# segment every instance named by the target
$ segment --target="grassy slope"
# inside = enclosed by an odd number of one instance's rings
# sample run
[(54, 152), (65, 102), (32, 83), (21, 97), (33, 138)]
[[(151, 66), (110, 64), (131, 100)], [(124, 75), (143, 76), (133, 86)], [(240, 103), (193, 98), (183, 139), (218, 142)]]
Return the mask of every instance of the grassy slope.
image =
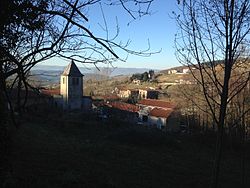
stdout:
[[(12, 164), (13, 173), (8, 180), (9, 187), (51, 187), (55, 188), (68, 187), (141, 187), (145, 188), (150, 187), (209, 187), (213, 154), (213, 145), (204, 140), (203, 137), (187, 137), (170, 135), (166, 136), (161, 132), (141, 127), (131, 126), (126, 126), (119, 123), (109, 122), (104, 123), (86, 119), (82, 114), (77, 116), (61, 119), (54, 117), (53, 119), (43, 120), (46, 118), (29, 118), (15, 134), (13, 138), (13, 148), (10, 160)], [(235, 153), (231, 151), (226, 151), (223, 162), (223, 171), (221, 179), (222, 187), (239, 187), (240, 183), (240, 167), (239, 156)], [(249, 171), (249, 163), (247, 168)]]

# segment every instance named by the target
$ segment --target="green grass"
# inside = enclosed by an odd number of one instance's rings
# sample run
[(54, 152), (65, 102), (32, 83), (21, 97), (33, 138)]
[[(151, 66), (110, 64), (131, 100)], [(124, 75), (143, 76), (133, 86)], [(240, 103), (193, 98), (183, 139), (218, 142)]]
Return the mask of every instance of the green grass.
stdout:
[[(176, 135), (166, 135), (160, 131), (146, 128), (109, 122), (99, 122), (86, 117), (86, 115), (79, 114), (65, 117), (60, 119), (51, 115), (45, 121), (45, 117), (32, 117), (26, 119), (21, 127), (17, 130), (13, 136), (13, 145), (10, 159), (12, 170), (6, 181), (6, 187), (27, 187), (42, 188), (51, 187), (55, 188), (70, 187), (117, 187), (121, 188), (134, 187), (141, 187), (145, 188), (154, 187), (209, 187), (212, 168), (213, 150), (214, 152), (213, 139), (208, 142), (204, 137), (192, 137)], [(240, 187), (240, 157), (235, 151), (227, 150), (224, 155), (222, 174), (220, 181), (221, 187)], [(249, 164), (247, 163), (247, 171), (249, 171)]]

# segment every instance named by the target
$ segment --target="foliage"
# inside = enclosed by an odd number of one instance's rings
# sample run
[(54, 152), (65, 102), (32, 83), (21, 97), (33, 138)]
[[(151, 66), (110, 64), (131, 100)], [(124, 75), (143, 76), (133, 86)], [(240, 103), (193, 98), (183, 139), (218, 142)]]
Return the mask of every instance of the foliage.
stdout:
[(142, 75), (142, 81), (146, 82), (147, 81), (149, 80), (148, 72), (144, 72)]
[(136, 80), (140, 80), (145, 82), (149, 80), (149, 75), (148, 74), (150, 73), (147, 72), (143, 72), (145, 73), (139, 74), (140, 73), (134, 74), (130, 77), (130, 81)]
[(141, 74), (137, 73), (139, 74), (134, 74), (130, 77), (130, 81), (137, 80), (142, 80), (142, 74)]

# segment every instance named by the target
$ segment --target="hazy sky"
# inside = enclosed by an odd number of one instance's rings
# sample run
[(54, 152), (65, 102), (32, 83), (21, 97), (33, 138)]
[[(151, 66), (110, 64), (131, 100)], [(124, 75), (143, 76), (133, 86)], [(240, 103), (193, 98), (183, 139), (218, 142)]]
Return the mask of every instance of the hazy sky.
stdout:
[[(113, 7), (102, 5), (103, 11), (104, 11), (107, 24), (110, 29), (110, 35), (114, 34), (116, 30), (116, 17), (117, 17), (120, 30), (119, 37), (119, 41), (121, 40), (125, 43), (128, 39), (131, 40), (130, 48), (138, 51), (147, 49), (149, 39), (152, 52), (161, 50), (161, 52), (157, 54), (152, 55), (149, 57), (144, 57), (129, 55), (126, 62), (115, 62), (113, 66), (120, 67), (132, 67), (141, 68), (164, 69), (171, 67), (177, 66), (179, 65), (175, 57), (174, 41), (174, 37), (177, 30), (175, 20), (171, 18), (172, 12), (177, 9), (176, 0), (155, 0), (151, 6), (152, 15), (143, 17), (135, 20), (127, 14), (125, 10), (120, 7)], [(103, 25), (103, 21), (102, 14), (100, 10), (100, 5), (98, 4), (88, 10), (88, 14), (90, 22), (90, 28), (96, 36), (100, 36), (104, 35), (103, 31), (99, 25)], [(117, 56), (126, 57), (126, 55), (118, 51)], [(68, 62), (62, 63), (67, 64)], [(104, 66), (100, 64), (99, 66)]]

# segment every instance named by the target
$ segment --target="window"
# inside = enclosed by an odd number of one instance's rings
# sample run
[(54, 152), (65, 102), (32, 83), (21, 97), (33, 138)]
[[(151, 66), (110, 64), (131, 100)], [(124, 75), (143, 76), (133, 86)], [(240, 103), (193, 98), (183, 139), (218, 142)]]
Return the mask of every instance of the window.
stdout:
[(63, 78), (63, 84), (65, 84), (65, 78)]
[(77, 78), (72, 78), (72, 85), (79, 85), (79, 79)]
[(142, 120), (143, 122), (147, 122), (148, 120), (148, 116), (144, 115), (143, 114)]

